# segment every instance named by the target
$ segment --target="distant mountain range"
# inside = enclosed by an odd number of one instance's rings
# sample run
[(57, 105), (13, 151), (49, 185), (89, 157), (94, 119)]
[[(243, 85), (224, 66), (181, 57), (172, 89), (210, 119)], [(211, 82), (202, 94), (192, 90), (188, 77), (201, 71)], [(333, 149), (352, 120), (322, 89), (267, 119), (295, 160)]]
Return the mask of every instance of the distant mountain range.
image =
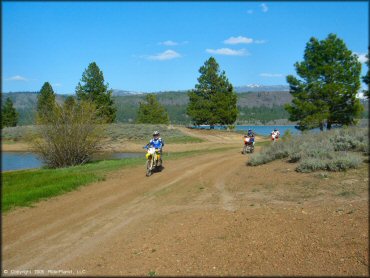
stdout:
[[(238, 86), (234, 87), (235, 93), (254, 92), (288, 92), (289, 90), (289, 86), (285, 85), (268, 85), (248, 84), (250, 85)], [(137, 95), (146, 94), (150, 92), (144, 92), (130, 91), (117, 89), (113, 89), (113, 96), (118, 96)], [(180, 92), (186, 92), (189, 90), (179, 90), (174, 92), (182, 93)], [(161, 92), (155, 92), (153, 93), (159, 94), (164, 92), (159, 91)]]
[(287, 85), (264, 85), (252, 84), (248, 84), (250, 85), (241, 86), (237, 86), (234, 88), (237, 93), (248, 92), (288, 92), (289, 90), (289, 86)]
[[(279, 85), (271, 86), (250, 85), (235, 87), (238, 96), (238, 100), (237, 104), (239, 109), (238, 124), (249, 123), (259, 124), (276, 123), (276, 120), (283, 119), (287, 124), (288, 114), (284, 108), (284, 104), (291, 102), (292, 98), (287, 86)], [(161, 92), (156, 92), (158, 101), (165, 107), (169, 114), (171, 122), (177, 124), (189, 124), (190, 120), (186, 113), (186, 108), (189, 100), (186, 90), (181, 91)], [(113, 90), (113, 100), (117, 110), (117, 122), (135, 122), (139, 105), (144, 99), (146, 93), (120, 90)], [(22, 125), (33, 124), (35, 117), (38, 92), (14, 92), (10, 93), (2, 93), (2, 103), (6, 102), (4, 98), (11, 97), (15, 107), (20, 115), (19, 124)], [(56, 100), (60, 105), (64, 102), (68, 95), (56, 94)], [(365, 108), (364, 118), (368, 117), (368, 99), (360, 99)]]

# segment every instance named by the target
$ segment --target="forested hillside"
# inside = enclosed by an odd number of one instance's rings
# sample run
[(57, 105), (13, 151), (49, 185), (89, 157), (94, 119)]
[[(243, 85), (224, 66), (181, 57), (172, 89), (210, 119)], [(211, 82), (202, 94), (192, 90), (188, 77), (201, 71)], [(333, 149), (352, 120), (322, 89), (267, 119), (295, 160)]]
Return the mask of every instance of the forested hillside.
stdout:
[[(288, 113), (284, 110), (283, 105), (290, 102), (292, 98), (289, 92), (284, 91), (280, 92), (246, 92), (237, 94), (238, 98), (237, 106), (239, 110), (239, 114), (236, 124), (266, 124), (270, 121), (288, 118)], [(156, 94), (158, 101), (165, 107), (168, 112), (171, 123), (176, 124), (190, 124), (190, 120), (186, 113), (186, 107), (188, 103), (188, 97), (187, 92), (162, 92)], [(4, 102), (6, 97), (10, 97), (20, 115), (19, 125), (24, 125), (33, 124), (36, 109), (37, 97), (37, 92), (15, 92), (2, 94), (2, 101)], [(117, 117), (116, 121), (127, 123), (135, 122), (140, 101), (144, 100), (146, 94), (126, 94), (128, 95), (113, 96), (114, 103), (117, 108)], [(368, 101), (362, 101), (365, 107), (364, 118), (368, 118)], [(56, 95), (57, 102), (62, 103), (68, 95)]]
[[(2, 93), (2, 104), (8, 96), (12, 100), (15, 108), (19, 114), (19, 120), (18, 125), (29, 125), (34, 123), (35, 115), (36, 115), (37, 99), (38, 92), (14, 92), (10, 93)], [(67, 96), (68, 95), (56, 95), (56, 101), (59, 103), (63, 103)]]

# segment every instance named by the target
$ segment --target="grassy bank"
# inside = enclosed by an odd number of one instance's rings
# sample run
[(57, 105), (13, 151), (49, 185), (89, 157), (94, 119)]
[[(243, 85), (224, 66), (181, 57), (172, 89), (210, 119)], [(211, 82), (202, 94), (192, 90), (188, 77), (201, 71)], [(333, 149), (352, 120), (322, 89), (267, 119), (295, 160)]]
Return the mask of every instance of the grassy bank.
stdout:
[[(119, 123), (117, 124), (113, 124), (105, 125), (104, 129), (106, 138), (111, 141), (116, 141), (125, 140), (143, 143), (148, 142), (152, 137), (153, 131), (158, 130), (165, 141), (165, 143), (179, 144), (194, 143), (200, 143), (205, 141), (201, 139), (183, 134), (179, 129), (176, 129), (176, 127), (164, 125), (138, 124), (125, 124)], [(9, 144), (20, 141), (28, 141), (36, 132), (37, 126), (18, 126), (16, 127), (10, 127), (2, 129), (2, 140)]]
[[(79, 187), (90, 184), (97, 181), (105, 180), (107, 174), (116, 170), (145, 164), (144, 153), (142, 158), (130, 158), (118, 160), (110, 160), (98, 161), (79, 166), (55, 169), (43, 169), (29, 170), (11, 171), (2, 173), (3, 187), (2, 211), (5, 212), (17, 207), (25, 206), (29, 206), (38, 201), (44, 199), (59, 195), (74, 190)], [(206, 150), (192, 151), (173, 153), (164, 153), (164, 160), (168, 160), (177, 159), (209, 153), (223, 151), (230, 148), (220, 148), (213, 150)]]
[(310, 172), (318, 170), (337, 171), (343, 171), (350, 168), (357, 168), (365, 159), (369, 152), (368, 128), (350, 127), (348, 128), (334, 129), (334, 130), (317, 133), (310, 133), (301, 135), (287, 136), (280, 141), (267, 147), (263, 148), (261, 152), (251, 156), (248, 165), (253, 166), (264, 164), (277, 159), (281, 159), (285, 158), (289, 163), (297, 163), (296, 171), (301, 172)]
[(129, 140), (139, 142), (145, 142), (149, 141), (152, 137), (153, 132), (157, 130), (160, 132), (160, 136), (164, 139), (165, 143), (199, 143), (204, 141), (204, 140), (183, 134), (179, 129), (176, 129), (176, 127), (164, 125), (140, 124), (121, 124), (111, 124), (106, 126), (106, 136), (113, 141), (120, 140)]

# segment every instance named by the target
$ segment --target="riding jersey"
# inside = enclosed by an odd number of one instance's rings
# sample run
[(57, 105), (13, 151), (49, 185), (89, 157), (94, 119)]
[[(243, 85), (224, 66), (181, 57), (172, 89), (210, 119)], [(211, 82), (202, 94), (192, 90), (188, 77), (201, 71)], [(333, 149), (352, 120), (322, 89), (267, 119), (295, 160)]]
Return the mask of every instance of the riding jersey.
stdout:
[(278, 131), (275, 131), (271, 132), (271, 135), (273, 139), (276, 138), (276, 139), (279, 138), (280, 134), (280, 132)]
[(164, 145), (164, 141), (160, 138), (156, 139), (158, 140), (152, 139), (151, 139), (148, 145), (153, 147), (157, 149), (161, 149)]

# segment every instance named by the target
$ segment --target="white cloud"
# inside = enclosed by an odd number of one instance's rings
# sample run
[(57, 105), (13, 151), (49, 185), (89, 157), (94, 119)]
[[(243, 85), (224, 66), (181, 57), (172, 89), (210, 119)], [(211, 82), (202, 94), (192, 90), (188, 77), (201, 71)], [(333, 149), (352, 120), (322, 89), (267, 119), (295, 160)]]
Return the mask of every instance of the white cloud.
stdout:
[(189, 43), (188, 41), (176, 42), (171, 40), (167, 40), (167, 41), (157, 43), (159, 44), (157, 45), (173, 46), (181, 45)]
[(260, 6), (262, 10), (262, 12), (267, 12), (268, 10), (268, 6), (264, 3), (263, 2)]
[(6, 79), (6, 80), (11, 81), (29, 81), (29, 79), (21, 76), (19, 75), (15, 75), (17, 76), (13, 76)]
[(224, 41), (225, 44), (249, 44), (253, 42), (253, 40), (254, 39), (245, 37), (239, 36), (237, 37), (231, 37)]
[(355, 51), (354, 55), (355, 53), (358, 57), (358, 61), (361, 63), (366, 63), (368, 59), (367, 60), (366, 53), (356, 53)]
[(146, 57), (150, 60), (160, 60), (158, 61), (168, 60), (181, 57), (182, 56), (178, 53), (172, 50), (167, 50), (162, 53), (156, 54), (157, 55), (153, 55)]
[(263, 77), (283, 77), (283, 74), (279, 74), (269, 73), (261, 73), (260, 76)]
[(175, 46), (179, 44), (178, 42), (175, 42), (171, 40), (167, 40), (167, 41), (157, 43), (160, 45), (171, 46)]
[(252, 14), (253, 12), (253, 10), (247, 10), (247, 14)]
[(233, 50), (228, 48), (222, 48), (220, 49), (206, 49), (206, 52), (213, 54), (223, 55), (232, 56), (242, 56), (249, 55), (249, 53), (244, 49), (237, 50)]

